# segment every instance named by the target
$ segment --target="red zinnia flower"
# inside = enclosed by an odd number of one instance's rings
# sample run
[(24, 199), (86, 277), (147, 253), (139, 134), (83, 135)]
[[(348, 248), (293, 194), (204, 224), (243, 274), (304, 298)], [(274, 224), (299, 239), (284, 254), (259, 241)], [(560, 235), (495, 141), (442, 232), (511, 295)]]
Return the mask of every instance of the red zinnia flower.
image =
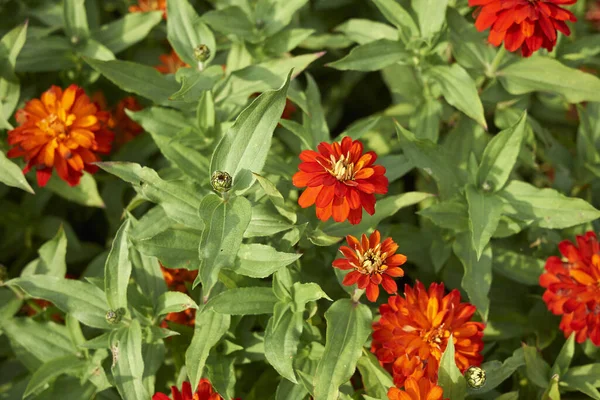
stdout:
[(479, 6), (475, 12), (476, 20), (475, 26), (480, 32), (491, 27), (488, 39), (491, 44), (498, 46), (504, 41), (505, 48), (509, 51), (513, 52), (520, 48), (523, 56), (528, 57), (534, 52), (543, 47), (551, 52), (557, 41), (557, 30), (566, 35), (570, 35), (570, 30), (565, 21), (575, 22), (576, 18), (573, 13), (559, 6), (575, 4), (577, 0), (469, 0), (469, 6)]
[(141, 12), (162, 11), (163, 13), (163, 18), (166, 19), (166, 0), (138, 0), (138, 5), (133, 5), (129, 7), (129, 12)]
[(8, 143), (14, 146), (8, 153), (8, 158), (23, 157), (28, 162), (23, 172), (27, 172), (33, 167), (37, 168), (37, 178), (39, 186), (45, 186), (52, 174), (55, 167), (59, 177), (72, 186), (78, 185), (83, 170), (94, 174), (99, 168), (91, 163), (99, 161), (98, 153), (109, 154), (114, 134), (106, 128), (111, 117), (108, 112), (100, 110), (97, 104), (91, 102), (89, 98), (79, 86), (71, 85), (65, 91), (54, 85), (39, 98), (28, 101), (24, 108), (16, 111), (16, 119), (20, 126), (8, 132)]
[[(447, 346), (448, 338), (452, 335), (455, 348), (455, 360), (460, 370), (464, 371), (470, 366), (479, 366), (483, 358), (480, 352), (483, 348), (483, 323), (470, 321), (476, 309), (472, 304), (460, 302), (460, 294), (457, 289), (444, 296), (444, 284), (432, 283), (428, 291), (418, 280), (414, 289), (407, 285), (405, 287), (405, 298), (398, 296), (390, 297), (387, 304), (380, 305), (381, 318), (373, 324), (373, 341), (371, 351), (375, 353), (381, 363), (389, 369), (392, 364), (395, 385), (401, 387), (409, 376), (420, 377), (419, 370), (423, 370), (424, 376), (436, 382), (440, 358)], [(410, 372), (410, 366), (416, 366), (416, 371)], [(396, 361), (400, 358), (408, 358), (405, 360)], [(412, 358), (417, 358), (419, 362), (415, 362)]]
[(115, 135), (117, 144), (122, 145), (130, 141), (135, 137), (144, 131), (142, 127), (128, 116), (125, 110), (136, 111), (142, 110), (143, 108), (133, 96), (128, 96), (119, 101), (114, 112), (113, 118), (115, 127)]
[(358, 140), (353, 140), (347, 136), (339, 143), (335, 142), (331, 144), (323, 142), (318, 145), (318, 152), (310, 150), (301, 151), (300, 158), (303, 162), (299, 166), (300, 171), (293, 176), (293, 184), (298, 188), (307, 187), (298, 200), (299, 205), (304, 209), (316, 203), (316, 215), (320, 220), (325, 221), (332, 217), (337, 223), (347, 220), (352, 224), (357, 224), (362, 220), (362, 207), (372, 216), (375, 211), (375, 194), (386, 194), (388, 189), (388, 179), (384, 176), (386, 169), (382, 166), (374, 164), (378, 156), (372, 151), (363, 154), (363, 144)]
[(339, 250), (345, 258), (336, 259), (333, 263), (334, 267), (343, 270), (353, 270), (346, 275), (343, 281), (343, 285), (350, 286), (358, 283), (358, 289), (366, 289), (367, 298), (373, 302), (377, 300), (379, 293), (379, 283), (390, 294), (397, 292), (397, 286), (393, 278), (403, 276), (404, 272), (399, 266), (404, 264), (407, 260), (406, 256), (396, 253), (398, 246), (391, 237), (380, 242), (380, 232), (376, 230), (368, 237), (363, 234), (360, 243), (356, 237), (349, 235), (345, 238), (349, 246), (341, 246)]
[(412, 378), (408, 378), (405, 383), (404, 391), (394, 387), (390, 388), (388, 392), (388, 400), (442, 400), (443, 394), (443, 389), (426, 378), (422, 378), (418, 380)]
[[(176, 291), (188, 294), (188, 285), (192, 285), (198, 274), (198, 270), (176, 269), (168, 269), (161, 265), (161, 270), (166, 283), (169, 290)], [(166, 321), (174, 322), (181, 325), (194, 326), (196, 310), (191, 308), (180, 312), (174, 312), (167, 314), (161, 326), (165, 328), (167, 327)]]
[(186, 68), (190, 66), (182, 60), (173, 49), (169, 54), (163, 54), (159, 56), (161, 64), (154, 67), (157, 70), (163, 74), (175, 74), (179, 68)]
[(566, 338), (575, 331), (577, 343), (583, 343), (588, 337), (596, 346), (600, 346), (600, 246), (594, 232), (587, 232), (585, 236), (577, 236), (577, 246), (567, 240), (561, 242), (558, 246), (563, 258), (552, 256), (547, 259), (545, 266), (546, 272), (540, 276), (540, 285), (547, 289), (543, 296), (549, 310), (556, 315), (563, 315), (559, 326)]
[(210, 382), (206, 379), (201, 379), (198, 385), (196, 392), (192, 393), (191, 385), (188, 381), (182, 383), (182, 389), (181, 393), (176, 386), (171, 386), (172, 398), (162, 393), (157, 393), (153, 395), (152, 400), (222, 400), (222, 398), (219, 394), (215, 392)]
[(586, 20), (590, 21), (594, 26), (597, 30), (600, 30), (600, 0), (597, 0), (593, 3), (592, 3), (589, 9), (586, 14)]

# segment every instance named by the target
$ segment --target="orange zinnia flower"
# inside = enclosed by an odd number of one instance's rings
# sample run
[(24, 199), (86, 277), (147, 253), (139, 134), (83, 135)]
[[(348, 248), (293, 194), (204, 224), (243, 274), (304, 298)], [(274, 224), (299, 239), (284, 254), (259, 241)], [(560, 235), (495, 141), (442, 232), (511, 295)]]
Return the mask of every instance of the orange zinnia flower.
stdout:
[(588, 232), (583, 236), (577, 236), (577, 246), (567, 240), (561, 242), (558, 246), (563, 258), (552, 256), (547, 259), (545, 266), (546, 272), (540, 276), (540, 285), (547, 289), (543, 296), (549, 310), (556, 315), (563, 315), (559, 326), (566, 338), (575, 331), (577, 343), (583, 343), (588, 337), (596, 346), (600, 346), (600, 246), (594, 232)]
[(161, 393), (157, 393), (153, 395), (152, 400), (222, 400), (222, 398), (219, 394), (215, 392), (209, 380), (202, 378), (199, 383), (196, 391), (193, 394), (192, 391), (190, 382), (183, 382), (181, 393), (176, 386), (171, 386), (171, 392), (172, 398), (165, 394)]
[(349, 246), (341, 246), (339, 250), (346, 257), (334, 260), (333, 266), (342, 270), (353, 270), (344, 277), (343, 284), (349, 286), (358, 283), (358, 289), (366, 289), (367, 298), (373, 303), (378, 299), (380, 283), (388, 294), (394, 294), (397, 290), (397, 286), (393, 278), (404, 276), (404, 270), (398, 267), (407, 261), (406, 255), (396, 254), (398, 246), (390, 237), (380, 242), (380, 232), (376, 230), (368, 237), (363, 233), (360, 243), (356, 237), (349, 235), (345, 238)]
[(142, 127), (128, 116), (125, 110), (136, 111), (142, 110), (143, 108), (133, 96), (127, 96), (118, 103), (114, 112), (113, 117), (115, 128), (115, 136), (117, 145), (122, 145), (130, 141), (135, 137), (144, 131)]
[[(169, 291), (176, 291), (188, 294), (188, 287), (196, 278), (198, 274), (198, 270), (176, 269), (168, 269), (161, 265), (161, 270)], [(187, 326), (194, 326), (196, 310), (194, 309), (187, 309), (183, 311), (175, 313), (175, 312), (167, 314), (161, 326), (165, 328), (167, 327), (166, 321), (168, 321)]]
[(375, 211), (375, 194), (386, 194), (388, 189), (388, 179), (384, 176), (386, 169), (382, 166), (374, 164), (378, 156), (372, 151), (363, 154), (363, 144), (358, 140), (354, 140), (346, 136), (340, 143), (335, 142), (331, 144), (323, 142), (318, 145), (318, 152), (310, 150), (301, 151), (300, 158), (302, 162), (299, 166), (300, 171), (293, 176), (293, 183), (297, 188), (307, 187), (298, 200), (299, 205), (304, 209), (316, 203), (316, 215), (320, 220), (325, 221), (332, 217), (337, 223), (347, 220), (352, 224), (358, 224), (362, 220), (362, 207), (372, 216)]
[(169, 54), (163, 54), (159, 56), (159, 58), (162, 64), (154, 67), (157, 70), (163, 74), (175, 74), (179, 68), (186, 68), (190, 66), (182, 60), (173, 49)]
[(573, 13), (560, 7), (560, 5), (566, 5), (575, 4), (577, 0), (469, 0), (469, 6), (478, 6), (474, 15), (477, 19), (475, 25), (478, 30), (482, 31), (491, 27), (488, 39), (491, 44), (498, 46), (504, 41), (505, 48), (509, 51), (513, 52), (520, 48), (523, 56), (528, 57), (534, 52), (543, 47), (551, 52), (557, 41), (557, 30), (566, 35), (570, 35), (570, 30), (565, 21), (575, 22), (576, 18)]
[(418, 380), (411, 378), (407, 378), (404, 389), (403, 391), (395, 387), (390, 388), (388, 392), (388, 400), (442, 400), (443, 394), (443, 389), (426, 378), (422, 378)]
[[(373, 341), (371, 351), (375, 353), (381, 363), (389, 369), (391, 363), (396, 386), (400, 387), (409, 376), (420, 377), (419, 370), (423, 370), (424, 376), (436, 382), (440, 359), (446, 347), (451, 334), (455, 348), (455, 360), (460, 370), (464, 371), (470, 366), (479, 366), (483, 358), (480, 352), (483, 348), (483, 323), (470, 321), (476, 309), (472, 304), (460, 302), (460, 293), (456, 289), (444, 296), (444, 284), (432, 283), (428, 291), (423, 284), (417, 281), (414, 289), (407, 285), (405, 287), (405, 298), (398, 296), (390, 297), (387, 304), (380, 305), (381, 318), (373, 324)], [(415, 367), (416, 371), (410, 372), (410, 365)], [(396, 361), (403, 357), (411, 358), (406, 360)], [(415, 362), (412, 358), (417, 358), (419, 362)]]
[(23, 172), (27, 172), (33, 167), (37, 167), (37, 179), (39, 186), (45, 186), (52, 174), (55, 167), (59, 177), (72, 186), (78, 185), (83, 170), (94, 174), (99, 168), (91, 163), (99, 161), (97, 153), (109, 154), (114, 134), (106, 128), (111, 114), (100, 110), (78, 86), (72, 84), (64, 91), (55, 85), (41, 95), (41, 99), (34, 99), (27, 102), (24, 109), (17, 110), (16, 119), (20, 126), (8, 132), (8, 143), (14, 146), (8, 153), (8, 158), (23, 157), (28, 162)]
[(163, 18), (166, 19), (166, 0), (138, 0), (138, 5), (133, 5), (129, 7), (129, 12), (142, 12), (159, 11), (163, 11)]

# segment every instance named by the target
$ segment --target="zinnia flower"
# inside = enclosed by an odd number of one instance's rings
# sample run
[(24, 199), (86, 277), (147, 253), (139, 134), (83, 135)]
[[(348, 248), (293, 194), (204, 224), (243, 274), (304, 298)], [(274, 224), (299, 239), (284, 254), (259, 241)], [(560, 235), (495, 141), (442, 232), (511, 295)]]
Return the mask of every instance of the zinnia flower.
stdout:
[(349, 234), (346, 239), (349, 246), (341, 246), (339, 250), (346, 257), (334, 260), (333, 266), (342, 270), (353, 270), (344, 277), (343, 284), (349, 286), (358, 283), (358, 289), (366, 289), (367, 298), (374, 303), (377, 299), (379, 294), (379, 283), (390, 294), (397, 292), (397, 285), (393, 278), (404, 276), (404, 271), (399, 266), (404, 264), (407, 260), (406, 256), (396, 253), (398, 246), (390, 237), (381, 242), (379, 231), (375, 230), (368, 239), (364, 233), (360, 241)]
[(91, 163), (99, 161), (98, 153), (109, 154), (114, 134), (106, 128), (111, 114), (100, 110), (78, 86), (72, 85), (65, 90), (54, 86), (42, 94), (41, 98), (28, 101), (23, 109), (17, 110), (16, 119), (20, 126), (8, 132), (8, 143), (14, 146), (8, 153), (9, 158), (24, 157), (27, 164), (23, 172), (27, 172), (34, 166), (37, 170), (37, 179), (39, 186), (45, 186), (52, 174), (55, 167), (59, 177), (72, 186), (78, 185), (83, 170), (94, 174), (99, 168)]
[(197, 390), (193, 394), (192, 391), (190, 382), (183, 382), (181, 393), (176, 386), (171, 386), (171, 398), (165, 394), (161, 393), (157, 393), (153, 395), (152, 400), (222, 400), (222, 398), (219, 394), (215, 392), (211, 384), (208, 380), (203, 378), (199, 382)]
[[(423, 284), (417, 281), (414, 289), (407, 285), (405, 287), (405, 298), (398, 296), (390, 297), (387, 304), (380, 305), (381, 318), (373, 324), (373, 341), (371, 350), (385, 367), (392, 369), (396, 386), (401, 387), (409, 376), (419, 377), (419, 370), (423, 370), (425, 377), (436, 383), (440, 359), (452, 334), (455, 348), (455, 361), (462, 373), (471, 365), (479, 366), (483, 358), (480, 352), (483, 348), (483, 323), (470, 321), (476, 309), (472, 304), (460, 302), (460, 294), (457, 289), (444, 296), (444, 284), (432, 283), (427, 291)], [(415, 366), (417, 370), (410, 372), (409, 365)], [(411, 359), (397, 361), (397, 359), (407, 357)], [(413, 358), (418, 358), (419, 363), (414, 362)]]
[(299, 166), (300, 171), (293, 176), (293, 183), (297, 188), (307, 187), (298, 200), (299, 205), (304, 209), (316, 203), (316, 216), (323, 221), (327, 221), (332, 215), (335, 222), (342, 222), (347, 220), (352, 224), (358, 224), (362, 220), (362, 207), (372, 216), (375, 211), (375, 194), (386, 194), (388, 189), (388, 179), (384, 176), (386, 169), (382, 166), (374, 164), (378, 156), (372, 151), (363, 154), (363, 144), (358, 140), (353, 140), (347, 136), (339, 143), (335, 142), (331, 144), (323, 142), (318, 145), (318, 151), (308, 150), (302, 151), (299, 157), (302, 161)]
[(163, 18), (166, 19), (166, 0), (138, 0), (138, 5), (131, 5), (129, 8), (129, 12), (141, 12), (162, 11), (163, 13)]
[(566, 35), (570, 35), (570, 30), (565, 21), (575, 22), (576, 18), (573, 13), (559, 6), (575, 4), (577, 0), (469, 0), (469, 6), (479, 6), (475, 13), (476, 21), (475, 26), (479, 31), (483, 31), (491, 27), (488, 39), (491, 44), (498, 46), (504, 41), (505, 48), (509, 51), (513, 52), (520, 48), (523, 56), (528, 57), (534, 52), (543, 47), (551, 52), (557, 41), (557, 30)]
[(163, 74), (175, 74), (179, 68), (190, 67), (182, 60), (173, 49), (169, 54), (163, 54), (159, 56), (161, 64), (154, 67), (157, 70)]
[(143, 108), (133, 96), (128, 96), (119, 101), (113, 114), (113, 117), (116, 142), (118, 145), (122, 145), (130, 141), (135, 137), (145, 130), (136, 122), (129, 118), (125, 110), (136, 111), (142, 110)]
[[(161, 265), (161, 270), (169, 291), (176, 291), (188, 294), (188, 285), (192, 285), (198, 274), (198, 270), (176, 269), (168, 269)], [(180, 312), (176, 312), (168, 313), (160, 326), (167, 328), (167, 321), (173, 322), (181, 325), (194, 326), (196, 310), (191, 308)]]
[(567, 338), (574, 331), (577, 343), (583, 343), (588, 337), (596, 346), (600, 346), (600, 247), (595, 232), (588, 232), (583, 236), (576, 236), (577, 246), (567, 240), (561, 242), (558, 247), (563, 259), (553, 255), (547, 259), (545, 266), (546, 272), (540, 276), (540, 285), (547, 289), (542, 297), (548, 308), (554, 315), (563, 315), (559, 326)]
[(600, 0), (596, 0), (596, 1), (591, 3), (590, 7), (586, 14), (585, 18), (594, 25), (595, 29), (600, 30)]
[(443, 389), (426, 378), (422, 378), (418, 380), (412, 378), (408, 378), (405, 383), (404, 391), (394, 387), (390, 388), (388, 392), (388, 400), (442, 400), (443, 394)]

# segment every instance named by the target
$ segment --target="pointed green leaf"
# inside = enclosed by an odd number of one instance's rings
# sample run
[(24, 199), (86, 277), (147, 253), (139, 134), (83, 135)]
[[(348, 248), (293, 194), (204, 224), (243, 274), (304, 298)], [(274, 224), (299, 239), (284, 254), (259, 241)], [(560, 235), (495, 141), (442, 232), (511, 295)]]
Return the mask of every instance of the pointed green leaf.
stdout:
[(108, 303), (112, 310), (127, 309), (127, 289), (132, 269), (132, 265), (129, 256), (129, 239), (128, 235), (130, 226), (130, 220), (126, 219), (117, 232), (112, 244), (110, 252), (106, 261), (104, 278), (105, 282), (105, 290)]
[(214, 29), (227, 35), (232, 34), (249, 41), (252, 42), (256, 40), (256, 29), (245, 12), (239, 6), (232, 6), (216, 10), (210, 11), (202, 15), (202, 20), (212, 27)]
[(64, 11), (65, 33), (72, 43), (76, 43), (85, 40), (89, 35), (89, 29), (86, 11), (85, 0), (64, 0)]
[(266, 194), (279, 213), (285, 217), (293, 223), (297, 222), (297, 216), (295, 212), (285, 205), (285, 201), (283, 197), (274, 184), (267, 179), (258, 174), (253, 173), (254, 177), (255, 177)]
[(235, 267), (231, 269), (238, 274), (255, 278), (265, 278), (271, 275), (280, 269), (292, 263), (300, 258), (302, 254), (279, 252), (273, 247), (267, 245), (252, 243), (254, 244), (242, 244), (238, 252)]
[(256, 5), (255, 16), (256, 20), (264, 21), (264, 25), (261, 29), (261, 32), (266, 36), (271, 36), (278, 32), (290, 24), (292, 19), (304, 5), (308, 3), (308, 0), (292, 0), (288, 1), (272, 0), (259, 0)]
[(158, 11), (152, 11), (141, 13), (128, 13), (121, 18), (106, 24), (91, 33), (91, 37), (103, 45), (115, 54), (120, 52), (145, 39), (153, 28), (161, 22), (162, 18), (162, 12)]
[(571, 333), (569, 337), (565, 342), (552, 367), (550, 374), (552, 376), (556, 374), (562, 376), (566, 374), (568, 370), (574, 355), (575, 351), (575, 333)]
[(67, 247), (67, 239), (64, 231), (62, 225), (53, 239), (43, 244), (38, 251), (41, 261), (38, 266), (37, 274), (43, 274), (55, 276), (60, 278), (64, 277), (67, 271), (66, 260), (65, 262)]
[(124, 398), (130, 400), (146, 400), (150, 397), (142, 381), (144, 372), (144, 363), (142, 355), (142, 331), (139, 323), (136, 319), (132, 319), (130, 326), (121, 328), (114, 332), (111, 338), (111, 350), (113, 358), (112, 369), (115, 385), (120, 395)]
[(545, 260), (522, 254), (518, 252), (508, 250), (497, 247), (494, 247), (494, 254), (493, 267), (494, 271), (514, 281), (527, 285), (538, 286), (540, 276), (544, 270)]
[(301, 312), (294, 312), (292, 309), (292, 304), (289, 300), (284, 302), (279, 302), (274, 305), (273, 315), (269, 320), (265, 332), (264, 344), (265, 348), (265, 356), (267, 360), (281, 376), (294, 383), (298, 383), (293, 368), (293, 360), (296, 355), (302, 332), (303, 317)]
[(385, 399), (387, 396), (388, 389), (394, 385), (393, 379), (390, 375), (380, 364), (375, 355), (363, 348), (362, 356), (359, 358), (357, 366), (360, 372), (365, 388), (365, 392), (377, 399)]
[(0, 170), (4, 172), (0, 176), (0, 182), (10, 186), (19, 188), (28, 192), (34, 194), (34, 192), (30, 185), (25, 178), (20, 168), (14, 163), (8, 159), (4, 153), (0, 151)]
[(189, 65), (194, 66), (199, 64), (194, 55), (194, 49), (199, 45), (203, 44), (207, 46), (211, 53), (209, 58), (205, 63), (207, 64), (213, 58), (217, 51), (215, 39), (212, 32), (202, 21), (188, 0), (171, 0), (167, 2), (167, 37), (171, 45), (177, 54)]
[(417, 15), (418, 24), (421, 32), (421, 37), (425, 38), (429, 38), (441, 30), (446, 18), (446, 11), (448, 4), (448, 0), (412, 0), (411, 3), (412, 8)]
[(500, 385), (504, 381), (510, 377), (517, 369), (525, 365), (524, 353), (522, 348), (519, 348), (514, 351), (512, 356), (508, 358), (503, 362), (496, 360), (484, 363), (481, 367), (486, 373), (486, 383), (482, 388), (474, 389), (468, 389), (469, 394), (482, 394), (491, 391)]
[(99, 193), (95, 179), (91, 174), (84, 172), (79, 184), (73, 187), (69, 186), (66, 182), (55, 175), (49, 180), (45, 188), (66, 199), (85, 206), (92, 207), (104, 208), (105, 205)]
[(207, 305), (210, 309), (222, 314), (235, 315), (250, 315), (269, 314), (273, 313), (275, 304), (277, 303), (277, 298), (270, 287), (249, 287), (247, 288), (236, 288), (225, 291), (212, 298)]
[(440, 360), (439, 375), (437, 384), (443, 388), (444, 396), (455, 400), (463, 400), (466, 395), (466, 382), (462, 374), (456, 364), (455, 357), (455, 349), (452, 334), (448, 339), (447, 346)]
[(419, 30), (411, 15), (395, 0), (372, 0), (386, 19), (398, 28), (402, 40), (407, 44), (411, 39), (419, 36)]
[(155, 310), (154, 315), (158, 317), (174, 312), (175, 313), (183, 311), (190, 308), (197, 309), (198, 306), (187, 294), (179, 292), (174, 291), (170, 291), (164, 293), (157, 299), (154, 305)]
[(536, 347), (528, 346), (523, 344), (523, 348), (526, 368), (526, 374), (529, 380), (534, 384), (544, 389), (548, 387), (549, 381), (550, 367)]
[(386, 24), (368, 19), (349, 19), (334, 29), (334, 31), (343, 33), (346, 36), (351, 40), (361, 45), (381, 39), (398, 40), (398, 31)]
[(477, 259), (479, 259), (484, 249), (488, 244), (498, 225), (503, 208), (503, 203), (500, 198), (493, 194), (488, 194), (482, 193), (473, 186), (469, 184), (465, 190), (468, 204), (469, 222), (469, 230), (471, 234), (472, 245), (476, 252)]
[(179, 229), (170, 228), (149, 238), (136, 239), (132, 239), (134, 245), (140, 253), (160, 259), (162, 264), (168, 268), (183, 268), (193, 270), (197, 270), (199, 265), (198, 250), (198, 244), (201, 239), (201, 232), (193, 230)]
[(26, 397), (39, 391), (44, 388), (45, 385), (49, 383), (58, 376), (64, 374), (83, 368), (86, 364), (86, 362), (74, 355), (68, 355), (53, 359), (45, 363), (38, 369), (34, 373), (29, 381), (23, 397)]
[(369, 71), (376, 71), (393, 64), (408, 61), (412, 56), (406, 50), (404, 45), (400, 42), (396, 40), (380, 39), (375, 41), (353, 48), (351, 52), (343, 58), (332, 63), (327, 64), (327, 66), (340, 70)]

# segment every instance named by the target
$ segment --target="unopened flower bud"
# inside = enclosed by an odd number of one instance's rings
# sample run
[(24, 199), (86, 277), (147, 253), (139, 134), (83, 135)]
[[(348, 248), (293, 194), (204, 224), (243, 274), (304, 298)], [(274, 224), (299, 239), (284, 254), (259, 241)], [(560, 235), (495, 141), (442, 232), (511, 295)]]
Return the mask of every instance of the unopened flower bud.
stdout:
[(486, 381), (486, 373), (481, 367), (471, 366), (465, 371), (464, 375), (467, 385), (472, 388), (476, 389), (480, 388), (484, 386)]
[(124, 310), (120, 309), (116, 310), (111, 310), (107, 311), (106, 316), (106, 321), (110, 324), (114, 325), (120, 323), (123, 315), (124, 315)]
[(198, 62), (205, 62), (210, 57), (211, 53), (210, 49), (204, 44), (200, 44), (194, 48), (194, 56)]
[(232, 185), (232, 178), (227, 172), (221, 171), (215, 171), (212, 175), (211, 180), (211, 184), (214, 190), (218, 192), (225, 192), (229, 191)]

